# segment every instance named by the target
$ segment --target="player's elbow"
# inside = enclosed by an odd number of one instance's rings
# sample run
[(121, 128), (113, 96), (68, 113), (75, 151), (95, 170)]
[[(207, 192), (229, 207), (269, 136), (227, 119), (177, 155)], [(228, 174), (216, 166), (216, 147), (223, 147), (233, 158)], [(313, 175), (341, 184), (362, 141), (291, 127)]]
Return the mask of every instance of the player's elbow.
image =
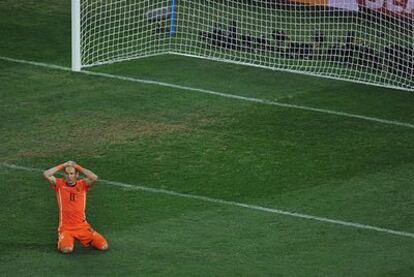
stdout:
[(50, 176), (47, 170), (43, 172), (43, 175), (45, 179), (49, 179)]

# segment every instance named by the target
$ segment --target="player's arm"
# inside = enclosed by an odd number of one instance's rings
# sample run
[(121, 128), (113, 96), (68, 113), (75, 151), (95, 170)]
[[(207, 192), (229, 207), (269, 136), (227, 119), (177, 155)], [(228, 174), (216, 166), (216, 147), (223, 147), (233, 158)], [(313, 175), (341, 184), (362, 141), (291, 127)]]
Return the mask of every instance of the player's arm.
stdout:
[(97, 179), (98, 181), (98, 176), (90, 170), (82, 167), (83, 166), (77, 165), (79, 164), (74, 163), (74, 166), (76, 170), (80, 172), (86, 176), (85, 180), (89, 186), (91, 186), (96, 183)]
[(55, 174), (59, 171), (64, 169), (67, 164), (67, 162), (62, 164), (61, 164), (46, 170), (43, 173), (44, 178), (49, 181), (52, 185), (55, 185), (56, 183), (56, 179), (54, 175)]

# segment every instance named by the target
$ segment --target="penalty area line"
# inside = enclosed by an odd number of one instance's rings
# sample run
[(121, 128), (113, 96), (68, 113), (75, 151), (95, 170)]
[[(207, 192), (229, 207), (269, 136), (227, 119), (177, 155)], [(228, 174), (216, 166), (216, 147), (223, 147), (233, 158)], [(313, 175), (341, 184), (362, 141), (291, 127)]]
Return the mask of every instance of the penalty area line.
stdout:
[[(218, 204), (226, 205), (236, 207), (259, 211), (281, 215), (316, 221), (320, 222), (349, 227), (358, 229), (362, 229), (374, 231), (404, 237), (414, 238), (414, 233), (389, 229), (375, 226), (327, 218), (305, 214), (293, 212), (272, 208), (224, 200), (191, 194), (187, 194), (168, 190), (155, 188), (139, 185), (135, 185), (114, 181), (100, 179), (98, 182), (129, 190), (137, 191), (141, 191), (162, 194), (178, 197), (185, 198)], [(3, 167), (15, 170), (21, 170), (33, 172), (42, 172), (42, 169), (22, 166), (5, 163), (1, 163)]]
[[(206, 94), (233, 99), (255, 103), (280, 107), (285, 108), (295, 109), (326, 114), (374, 122), (389, 125), (399, 126), (414, 129), (414, 124), (403, 122), (372, 117), (325, 109), (299, 105), (283, 103), (264, 99), (249, 97), (203, 89), (180, 85), (157, 81), (118, 75), (83, 70), (75, 73), (88, 75), (125, 81), (171, 88)], [(0, 60), (42, 67), (52, 69), (72, 72), (70, 68), (46, 63), (24, 60), (1, 56), (0, 55)]]

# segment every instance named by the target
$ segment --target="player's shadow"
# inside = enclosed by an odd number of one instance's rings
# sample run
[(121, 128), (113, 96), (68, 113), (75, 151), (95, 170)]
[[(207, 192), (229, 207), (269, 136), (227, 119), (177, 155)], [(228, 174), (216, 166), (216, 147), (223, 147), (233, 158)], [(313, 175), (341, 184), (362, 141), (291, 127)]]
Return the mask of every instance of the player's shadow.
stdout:
[(89, 256), (94, 255), (103, 255), (110, 250), (103, 251), (95, 249), (94, 247), (90, 246), (85, 247), (81, 245), (77, 240), (75, 243), (75, 246), (73, 252), (69, 254), (62, 254), (55, 248), (56, 252), (62, 255), (72, 256), (87, 255)]
[(22, 252), (32, 251), (40, 253), (44, 253), (48, 254), (55, 253), (64, 256), (70, 256), (75, 255), (73, 256), (84, 255), (102, 255), (109, 250), (105, 251), (101, 251), (96, 249), (91, 246), (87, 247), (83, 247), (79, 242), (75, 242), (75, 247), (73, 252), (69, 254), (63, 254), (58, 251), (57, 247), (57, 243), (29, 242), (6, 242), (0, 241), (0, 245), (2, 246), (2, 252), (6, 253), (9, 252), (15, 252), (13, 251), (24, 253)]

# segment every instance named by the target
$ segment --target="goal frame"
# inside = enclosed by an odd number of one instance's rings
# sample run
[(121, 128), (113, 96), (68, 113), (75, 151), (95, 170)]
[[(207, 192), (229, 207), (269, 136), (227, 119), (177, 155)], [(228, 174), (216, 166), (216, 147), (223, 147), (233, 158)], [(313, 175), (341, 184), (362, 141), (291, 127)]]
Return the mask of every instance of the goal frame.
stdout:
[[(284, 68), (275, 68), (270, 66), (262, 65), (240, 61), (236, 61), (217, 57), (207, 56), (200, 55), (200, 56), (189, 53), (183, 53), (170, 49), (166, 51), (158, 53), (150, 53), (146, 55), (134, 58), (135, 59), (161, 55), (166, 55), (170, 54), (180, 56), (184, 56), (201, 59), (210, 60), (228, 63), (243, 65), (268, 69), (275, 71), (288, 72), (322, 78), (331, 79), (363, 84), (380, 87), (389, 88), (406, 91), (414, 92), (413, 88), (384, 83), (379, 83), (362, 80), (350, 79), (346, 77), (338, 76), (332, 76), (299, 70), (296, 70)], [(82, 26), (81, 9), (81, 0), (71, 0), (71, 71), (78, 72), (85, 68), (100, 64), (100, 63), (92, 65), (82, 65), (82, 41), (81, 30)], [(169, 31), (170, 38), (176, 37), (177, 25), (176, 10), (177, 0), (167, 0), (170, 2), (171, 12), (169, 20)], [(112, 62), (121, 62), (125, 60), (131, 60), (131, 58), (126, 59), (122, 59)], [(109, 62), (105, 62), (101, 64), (107, 64)]]

